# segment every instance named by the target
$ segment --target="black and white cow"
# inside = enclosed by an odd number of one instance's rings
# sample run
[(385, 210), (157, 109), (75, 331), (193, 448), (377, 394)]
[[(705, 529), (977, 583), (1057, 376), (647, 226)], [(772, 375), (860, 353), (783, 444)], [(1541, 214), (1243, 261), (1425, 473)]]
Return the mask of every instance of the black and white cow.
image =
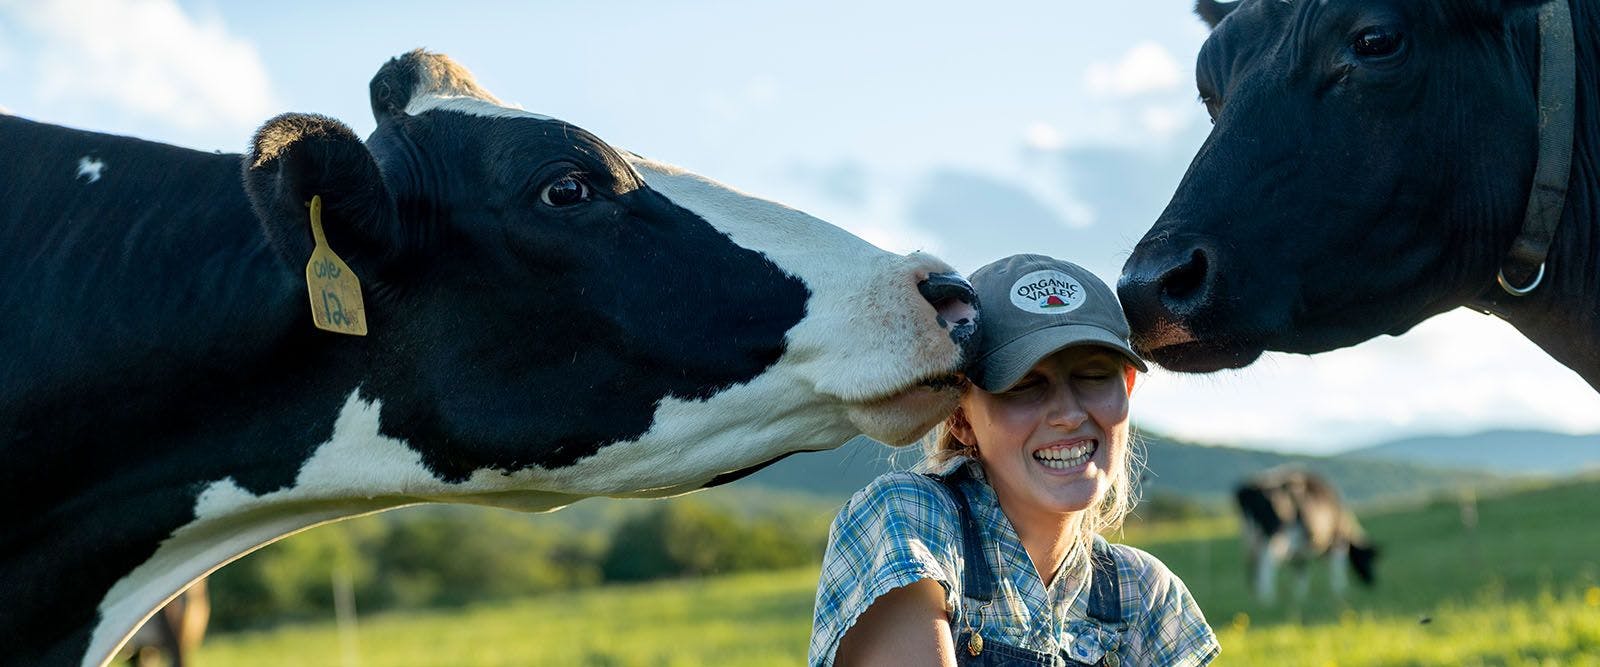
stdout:
[[(889, 254), (811, 216), (618, 149), (575, 126), (502, 104), (445, 56), (415, 51), (384, 64), (370, 85), (377, 128), (365, 143), (334, 119), (283, 115), (263, 125), (246, 156), (213, 154), (0, 116), (0, 483), (0, 645), (17, 665), (102, 665), (146, 616), (198, 577), (255, 548), (311, 526), (415, 503), (457, 501), (544, 512), (588, 496), (669, 496), (724, 482), (792, 452), (832, 448), (861, 432), (893, 444), (914, 440), (954, 406), (958, 392), (950, 381), (976, 322), (970, 287), (937, 259)], [(307, 202), (320, 196), (328, 244), (362, 281), (368, 334), (358, 338), (314, 328), (305, 271), (313, 248)]]
[(1286, 562), (1298, 571), (1296, 600), (1303, 600), (1309, 589), (1309, 566), (1312, 561), (1326, 559), (1330, 568), (1330, 587), (1336, 595), (1342, 595), (1346, 587), (1345, 567), (1351, 567), (1365, 585), (1374, 583), (1374, 562), (1378, 550), (1367, 539), (1354, 515), (1345, 508), (1335, 487), (1321, 476), (1301, 470), (1278, 468), (1259, 473), (1239, 485), (1235, 493), (1241, 514), (1241, 526), (1247, 558), (1247, 576), (1251, 577), (1257, 599), (1269, 605), (1275, 601), (1277, 569)]

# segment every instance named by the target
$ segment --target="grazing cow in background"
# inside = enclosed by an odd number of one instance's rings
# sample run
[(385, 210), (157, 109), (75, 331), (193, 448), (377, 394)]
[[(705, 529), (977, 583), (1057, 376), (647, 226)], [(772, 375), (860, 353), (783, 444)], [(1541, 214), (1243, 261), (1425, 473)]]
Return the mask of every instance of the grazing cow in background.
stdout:
[(1277, 569), (1284, 562), (1294, 566), (1298, 572), (1296, 599), (1302, 601), (1309, 588), (1309, 565), (1313, 561), (1326, 559), (1330, 569), (1330, 586), (1336, 595), (1342, 595), (1346, 586), (1345, 567), (1351, 567), (1365, 585), (1374, 583), (1374, 562), (1378, 550), (1367, 539), (1355, 518), (1343, 505), (1336, 489), (1324, 478), (1309, 472), (1291, 469), (1274, 469), (1257, 474), (1240, 484), (1235, 493), (1241, 515), (1241, 526), (1247, 557), (1247, 576), (1251, 577), (1257, 599), (1269, 605), (1275, 601)]
[(206, 580), (200, 579), (149, 618), (132, 636), (122, 650), (131, 664), (141, 667), (158, 663), (151, 661), (151, 654), (160, 656), (169, 667), (183, 667), (188, 664), (203, 638), (209, 621), (210, 609)]
[[(1432, 316), (1463, 305), (1497, 314), (1600, 390), (1600, 212), (1600, 69), (1600, 4), (1573, 1), (1565, 21), (1566, 0), (1344, 0), (1337, 2), (1249, 0), (1228, 3), (1200, 0), (1199, 11), (1214, 28), (1199, 55), (1195, 79), (1214, 126), (1169, 204), (1126, 261), (1118, 287), (1138, 351), (1171, 370), (1204, 372), (1249, 365), (1266, 349), (1309, 354), (1350, 346), (1381, 334), (1398, 335)], [(1555, 225), (1547, 257), (1539, 252), (1546, 225)]]
[(957, 372), (978, 316), (970, 287), (945, 264), (923, 255), (892, 255), (811, 216), (613, 147), (577, 126), (502, 104), (448, 57), (416, 51), (387, 62), (370, 83), (376, 129), (365, 142), (332, 118), (291, 113), (266, 122), (244, 156), (215, 154), (0, 116), (0, 459), (0, 643), (17, 665), (105, 665), (141, 621), (192, 582), (244, 553), (311, 526), (410, 504), (454, 501), (544, 512), (592, 495), (668, 497), (728, 481), (794, 452), (833, 448), (860, 433), (904, 445), (942, 419), (958, 400)]

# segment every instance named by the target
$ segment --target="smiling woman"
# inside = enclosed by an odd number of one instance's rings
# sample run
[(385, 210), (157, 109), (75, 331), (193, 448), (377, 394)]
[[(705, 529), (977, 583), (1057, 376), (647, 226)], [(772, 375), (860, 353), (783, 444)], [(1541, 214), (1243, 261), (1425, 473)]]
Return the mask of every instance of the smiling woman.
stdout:
[(1146, 366), (1127, 344), (1128, 326), (1110, 288), (1079, 266), (1039, 255), (1018, 255), (987, 265), (973, 274), (973, 284), (986, 308), (977, 352), (966, 370), (972, 384), (943, 428), (932, 439), (925, 474), (889, 473), (854, 496), (834, 521), (818, 589), (810, 659), (812, 664), (1113, 665), (1205, 665), (1218, 653), (1216, 639), (1184, 585), (1159, 561), (1139, 549), (1107, 543), (1099, 534), (1116, 528), (1132, 506), (1128, 433), (1129, 397), (1136, 375)]

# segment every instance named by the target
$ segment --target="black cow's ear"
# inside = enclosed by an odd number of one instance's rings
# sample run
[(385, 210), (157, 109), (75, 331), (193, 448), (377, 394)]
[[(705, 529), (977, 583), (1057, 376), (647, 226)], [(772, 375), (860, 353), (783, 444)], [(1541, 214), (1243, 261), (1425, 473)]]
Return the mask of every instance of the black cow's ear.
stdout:
[(1210, 28), (1214, 29), (1224, 18), (1241, 4), (1242, 0), (1229, 0), (1225, 2), (1220, 2), (1216, 0), (1197, 0), (1195, 10), (1197, 14), (1205, 21)]
[(361, 264), (388, 263), (407, 250), (406, 236), (397, 218), (396, 208), (376, 163), (361, 140), (346, 126), (331, 118), (309, 114), (284, 114), (270, 120), (259, 129), (243, 162), (245, 190), (272, 246), (291, 267), (305, 264), (314, 248), (308, 204), (315, 195), (322, 198), (323, 224), (330, 247), (360, 271)]

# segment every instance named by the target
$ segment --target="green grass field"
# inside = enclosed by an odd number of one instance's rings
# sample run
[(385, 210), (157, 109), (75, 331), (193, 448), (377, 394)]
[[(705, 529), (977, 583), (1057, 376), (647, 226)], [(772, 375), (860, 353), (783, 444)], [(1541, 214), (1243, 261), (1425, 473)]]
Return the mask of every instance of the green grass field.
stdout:
[[(1600, 480), (1523, 491), (1476, 502), (1477, 530), (1465, 528), (1461, 503), (1450, 501), (1367, 514), (1364, 526), (1384, 548), (1377, 589), (1354, 589), (1343, 602), (1326, 601), (1327, 572), (1315, 572), (1310, 604), (1295, 606), (1286, 584), (1279, 608), (1259, 609), (1248, 596), (1234, 525), (1225, 519), (1130, 529), (1125, 541), (1154, 552), (1185, 579), (1219, 633), (1224, 649), (1220, 665), (1388, 665), (1600, 665)], [(199, 657), (207, 667), (271, 665), (343, 666), (346, 653), (358, 656), (360, 665), (790, 665), (804, 662), (816, 571), (808, 568), (794, 571), (599, 589), (446, 612), (394, 613), (361, 618), (354, 645), (345, 645), (332, 622), (212, 636)]]

